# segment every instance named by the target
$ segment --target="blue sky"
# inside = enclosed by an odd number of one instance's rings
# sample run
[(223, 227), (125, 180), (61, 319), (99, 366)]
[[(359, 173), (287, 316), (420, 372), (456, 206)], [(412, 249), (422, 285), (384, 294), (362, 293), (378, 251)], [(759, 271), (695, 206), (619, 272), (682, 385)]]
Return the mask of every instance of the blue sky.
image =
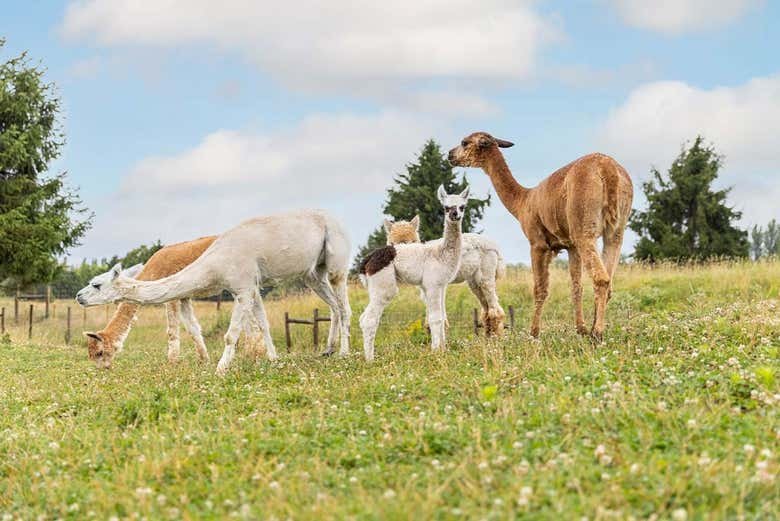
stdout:
[[(155, 239), (174, 242), (223, 231), (245, 218), (297, 207), (326, 207), (344, 219), (357, 246), (380, 221), (384, 190), (430, 136), (447, 149), (473, 130), (485, 130), (517, 144), (504, 153), (518, 181), (529, 186), (580, 155), (597, 150), (612, 155), (629, 170), (638, 188), (652, 165), (665, 169), (684, 141), (702, 133), (727, 157), (721, 183), (735, 186), (730, 202), (744, 211), (743, 226), (777, 217), (780, 114), (778, 3), (758, 0), (678, 1), (602, 0), (562, 2), (403, 0), (387, 5), (371, 2), (301, 1), (288, 6), (259, 0), (82, 1), (7, 2), (0, 24), (0, 36), (7, 38), (3, 58), (27, 50), (31, 58), (44, 64), (62, 96), (67, 145), (55, 168), (66, 171), (97, 219), (71, 260), (111, 255)], [(527, 244), (517, 224), (496, 198), (482, 225), (486, 234), (500, 243), (509, 261), (528, 261)], [(493, 192), (483, 172), (471, 169), (466, 172), (477, 193)]]

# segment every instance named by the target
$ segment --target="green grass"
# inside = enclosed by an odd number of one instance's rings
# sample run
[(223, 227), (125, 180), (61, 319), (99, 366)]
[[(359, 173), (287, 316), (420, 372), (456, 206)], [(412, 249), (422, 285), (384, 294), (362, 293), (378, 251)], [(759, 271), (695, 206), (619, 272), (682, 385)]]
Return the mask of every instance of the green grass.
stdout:
[[(58, 318), (36, 324), (35, 343), (27, 344), (23, 325), (10, 332), (13, 342), (0, 344), (0, 518), (138, 519), (431, 519), (774, 519), (780, 517), (780, 354), (780, 315), (777, 300), (780, 263), (761, 263), (682, 268), (621, 268), (610, 308), (607, 342), (596, 347), (574, 334), (565, 272), (556, 269), (540, 342), (518, 331), (495, 343), (476, 338), (464, 322), (475, 303), (465, 287), (452, 287), (447, 298), (451, 319), (462, 309), (445, 354), (431, 354), (411, 323), (422, 310), (414, 288), (406, 288), (390, 308), (389, 323), (381, 325), (374, 364), (362, 361), (359, 328), (353, 327), (353, 357), (322, 360), (314, 356), (306, 329), (296, 329), (296, 350), (284, 352), (281, 315), (309, 316), (316, 301), (308, 295), (267, 303), (282, 358), (278, 363), (256, 360), (241, 351), (227, 378), (214, 377), (214, 365), (199, 366), (188, 339), (183, 346), (184, 359), (174, 366), (165, 362), (165, 339), (160, 309), (146, 309), (111, 371), (99, 373), (87, 359), (81, 340), (71, 347), (61, 346), (63, 303), (59, 303)], [(502, 302), (516, 306), (518, 326), (527, 327), (530, 314), (530, 274), (514, 270), (501, 286)], [(198, 309), (215, 360), (221, 352), (221, 327), (210, 303)], [(351, 297), (356, 313), (366, 304), (365, 292), (352, 287)], [(105, 313), (97, 309), (87, 320), (99, 325)]]

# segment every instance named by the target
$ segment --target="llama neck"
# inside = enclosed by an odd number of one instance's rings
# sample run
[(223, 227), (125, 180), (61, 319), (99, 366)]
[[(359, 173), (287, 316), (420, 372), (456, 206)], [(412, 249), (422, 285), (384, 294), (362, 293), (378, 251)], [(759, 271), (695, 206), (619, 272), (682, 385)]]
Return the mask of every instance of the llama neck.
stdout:
[(462, 240), (461, 225), (460, 221), (456, 222), (453, 222), (445, 215), (445, 222), (443, 240), (441, 247), (443, 252), (449, 252), (456, 251), (460, 254)]
[(153, 281), (141, 281), (134, 279), (129, 279), (125, 282), (126, 286), (120, 290), (122, 296), (121, 300), (141, 304), (161, 304), (169, 301), (190, 297), (202, 291), (214, 289), (211, 279), (203, 274), (209, 270), (203, 266), (196, 266), (197, 261), (174, 275)]
[(489, 155), (483, 167), (484, 170), (489, 177), (500, 199), (506, 208), (517, 218), (525, 202), (529, 189), (522, 186), (516, 181), (506, 163), (502, 153), (496, 147)]
[(139, 306), (135, 304), (125, 303), (120, 303), (112, 317), (104, 328), (99, 333), (104, 339), (104, 340), (118, 351), (123, 347), (123, 344), (132, 326), (132, 322), (137, 312)]

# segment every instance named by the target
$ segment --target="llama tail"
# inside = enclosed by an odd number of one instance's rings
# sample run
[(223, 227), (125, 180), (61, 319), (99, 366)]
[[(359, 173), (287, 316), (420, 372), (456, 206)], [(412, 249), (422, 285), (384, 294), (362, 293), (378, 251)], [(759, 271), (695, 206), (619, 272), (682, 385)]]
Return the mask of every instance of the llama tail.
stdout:
[(496, 281), (505, 277), (506, 273), (506, 265), (504, 260), (499, 250), (494, 250), (496, 254), (496, 273), (495, 275)]
[(620, 181), (620, 173), (617, 171), (611, 171), (603, 177), (605, 195), (603, 212), (605, 221), (612, 226), (617, 225), (620, 219), (620, 207), (618, 197), (618, 192)]

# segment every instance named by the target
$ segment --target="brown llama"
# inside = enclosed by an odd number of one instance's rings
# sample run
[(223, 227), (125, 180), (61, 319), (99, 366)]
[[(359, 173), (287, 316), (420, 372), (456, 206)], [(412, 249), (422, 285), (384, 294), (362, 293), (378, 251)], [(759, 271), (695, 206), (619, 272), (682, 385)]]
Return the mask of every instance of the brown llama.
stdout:
[[(581, 281), (583, 265), (592, 278), (595, 295), (594, 321), (590, 333), (594, 340), (601, 341), (604, 333), (606, 308), (612, 292), (612, 284), (633, 199), (633, 184), (626, 170), (611, 157), (598, 153), (586, 155), (559, 169), (533, 188), (525, 188), (515, 180), (499, 148), (512, 147), (513, 143), (495, 138), (484, 132), (476, 132), (464, 138), (460, 145), (449, 151), (449, 160), (453, 165), (482, 168), (489, 177), (505, 207), (519, 222), (530, 244), (534, 290), (535, 309), (530, 333), (535, 337), (539, 335), (542, 309), (548, 294), (550, 261), (562, 250), (568, 250), (576, 326), (579, 334), (588, 334), (583, 318)], [(603, 250), (599, 256), (598, 238), (603, 238)]]

